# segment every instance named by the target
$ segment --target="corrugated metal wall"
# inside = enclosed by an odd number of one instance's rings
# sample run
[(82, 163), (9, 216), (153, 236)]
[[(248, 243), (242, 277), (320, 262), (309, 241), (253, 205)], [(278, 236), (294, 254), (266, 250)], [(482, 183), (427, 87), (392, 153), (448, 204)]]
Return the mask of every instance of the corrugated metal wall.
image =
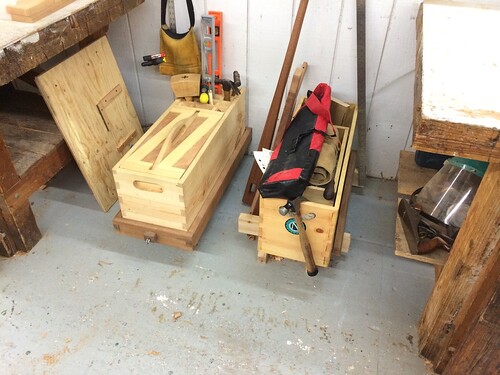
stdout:
[[(396, 175), (399, 150), (408, 147), (412, 113), (415, 45), (415, 21), (420, 0), (368, 0), (366, 9), (367, 37), (366, 41), (367, 71), (367, 135), (368, 175), (393, 179)], [(223, 52), (223, 75), (230, 77), (233, 70), (239, 70), (244, 85), (248, 88), (248, 125), (255, 129), (251, 149), (256, 149), (276, 86), (300, 0), (237, 0), (193, 0), (197, 17), (211, 10), (222, 11), (224, 19)], [(345, 101), (356, 102), (356, 25), (354, 0), (310, 0), (291, 73), (305, 60), (309, 65), (301, 92), (314, 88), (317, 83), (326, 82), (331, 85), (335, 96)], [(149, 0), (111, 25), (109, 38), (142, 123), (152, 123), (173, 101), (168, 77), (159, 75), (155, 67), (140, 67), (142, 56), (157, 52), (159, 43), (160, 1)], [(183, 0), (176, 0), (177, 26), (183, 32), (188, 23)]]

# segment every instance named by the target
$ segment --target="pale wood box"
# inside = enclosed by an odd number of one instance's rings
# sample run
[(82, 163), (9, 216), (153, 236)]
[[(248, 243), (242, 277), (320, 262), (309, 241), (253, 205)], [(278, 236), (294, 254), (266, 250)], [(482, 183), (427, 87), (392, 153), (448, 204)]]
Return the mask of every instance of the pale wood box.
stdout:
[[(318, 266), (328, 267), (330, 262), (341, 201), (357, 118), (357, 106), (353, 104), (348, 104), (332, 97), (330, 110), (333, 123), (339, 135), (341, 146), (335, 176), (336, 195), (333, 200), (325, 200), (323, 196), (324, 188), (309, 186), (303, 195), (308, 201), (301, 203), (302, 218), (305, 225), (308, 238), (310, 242), (315, 262)], [(304, 262), (298, 234), (294, 227), (295, 221), (289, 216), (281, 216), (277, 210), (287, 202), (283, 199), (272, 199), (260, 199), (258, 248), (259, 254), (268, 254)]]
[(115, 166), (113, 172), (123, 218), (183, 231), (188, 231), (217, 181), (226, 163), (230, 162), (229, 157), (236, 148), (245, 130), (246, 117), (245, 108), (245, 89), (241, 95), (233, 97), (230, 102), (222, 100), (221, 96), (215, 95), (213, 105), (186, 101), (182, 99), (176, 100), (145, 134)]

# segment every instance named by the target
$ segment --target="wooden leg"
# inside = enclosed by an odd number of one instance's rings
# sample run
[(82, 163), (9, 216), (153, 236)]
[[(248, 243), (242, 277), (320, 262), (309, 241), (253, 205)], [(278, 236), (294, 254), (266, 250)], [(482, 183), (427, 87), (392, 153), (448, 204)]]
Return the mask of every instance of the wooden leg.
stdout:
[(2, 137), (0, 135), (0, 211), (1, 215), (0, 226), (0, 243), (3, 243), (0, 247), (1, 254), (7, 256), (12, 256), (17, 250), (28, 251), (36, 244), (41, 237), (41, 234), (38, 228), (32, 211), (28, 199), (24, 198), (22, 202), (18, 202), (15, 208), (10, 207), (6, 200), (6, 195), (9, 190), (18, 183), (20, 179), (16, 172), (5, 144)]
[(443, 265), (435, 265), (435, 283), (437, 282), (442, 271), (443, 267)]
[(489, 166), (474, 199), (439, 278), (436, 283), (423, 313), (419, 327), (419, 347), (421, 354), (432, 362), (436, 372), (441, 373), (470, 331), (478, 321), (482, 311), (495, 290), (495, 284), (500, 275), (500, 206), (498, 202), (498, 193), (500, 186), (500, 163), (490, 162)]
[(269, 256), (269, 254), (259, 250), (258, 251), (257, 259), (259, 263), (267, 263)]

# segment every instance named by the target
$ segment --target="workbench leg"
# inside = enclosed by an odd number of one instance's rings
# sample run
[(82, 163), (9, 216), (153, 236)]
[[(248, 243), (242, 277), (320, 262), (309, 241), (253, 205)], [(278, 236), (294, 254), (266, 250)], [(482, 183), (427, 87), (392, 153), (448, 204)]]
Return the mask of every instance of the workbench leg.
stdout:
[(441, 373), (469, 331), (479, 319), (481, 310), (490, 299), (498, 277), (500, 277), (500, 206), (498, 202), (498, 194), (500, 187), (500, 163), (490, 162), (474, 199), (468, 211), (467, 216), (453, 245), (448, 259), (436, 283), (422, 315), (419, 327), (419, 349), (421, 354), (433, 363), (435, 372)]
[(4, 198), (6, 194), (20, 179), (11, 161), (9, 153), (1, 135), (0, 136), (0, 255), (11, 256), (17, 251), (28, 251), (41, 239), (41, 234), (32, 211), (29, 200), (22, 202), (14, 209), (9, 206)]

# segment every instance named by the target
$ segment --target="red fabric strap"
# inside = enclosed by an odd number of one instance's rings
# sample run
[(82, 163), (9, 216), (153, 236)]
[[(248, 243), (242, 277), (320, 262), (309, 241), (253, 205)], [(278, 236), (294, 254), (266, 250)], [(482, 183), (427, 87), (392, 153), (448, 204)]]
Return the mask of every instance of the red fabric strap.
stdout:
[(267, 183), (277, 182), (289, 180), (295, 180), (299, 178), (301, 174), (303, 169), (301, 168), (292, 168), (294, 169), (284, 170), (276, 173), (270, 176), (268, 180), (267, 179)]

